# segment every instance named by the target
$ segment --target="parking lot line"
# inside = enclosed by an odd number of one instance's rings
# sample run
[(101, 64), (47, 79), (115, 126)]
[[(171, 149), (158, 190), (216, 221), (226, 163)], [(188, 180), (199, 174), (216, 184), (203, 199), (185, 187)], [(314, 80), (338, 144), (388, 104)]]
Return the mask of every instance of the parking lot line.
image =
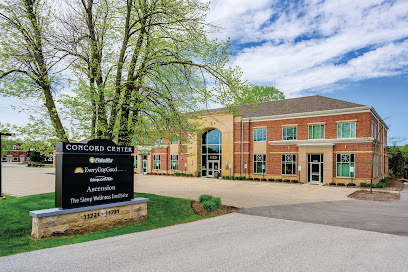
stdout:
[(291, 185), (289, 186), (288, 186), (278, 189), (270, 191), (268, 192), (274, 192), (279, 191), (285, 189), (287, 189), (296, 185)]
[(320, 188), (311, 192), (304, 194), (307, 195), (308, 195), (323, 189), (325, 188), (323, 187), (321, 188)]
[(244, 190), (257, 187), (259, 186), (263, 186), (268, 184), (259, 184), (257, 185), (253, 185), (248, 187), (242, 188), (239, 190)]

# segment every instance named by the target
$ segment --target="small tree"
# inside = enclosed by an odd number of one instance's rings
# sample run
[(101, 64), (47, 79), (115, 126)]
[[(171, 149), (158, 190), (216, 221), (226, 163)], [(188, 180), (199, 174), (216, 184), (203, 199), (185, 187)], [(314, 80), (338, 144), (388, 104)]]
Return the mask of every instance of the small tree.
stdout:
[(389, 164), (390, 168), (395, 176), (398, 178), (402, 177), (404, 173), (404, 171), (407, 161), (404, 157), (400, 147), (394, 146), (389, 149), (390, 154), (389, 157)]

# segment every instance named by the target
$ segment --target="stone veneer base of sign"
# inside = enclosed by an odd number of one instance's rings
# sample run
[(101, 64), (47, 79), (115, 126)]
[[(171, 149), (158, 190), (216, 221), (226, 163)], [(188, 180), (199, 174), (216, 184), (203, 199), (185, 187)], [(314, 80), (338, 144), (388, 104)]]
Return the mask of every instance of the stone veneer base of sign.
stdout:
[(57, 208), (33, 211), (29, 213), (33, 217), (32, 224), (32, 231), (31, 236), (37, 239), (56, 236), (79, 234), (87, 232), (94, 231), (114, 226), (121, 225), (132, 222), (142, 221), (147, 219), (147, 206), (148, 198), (137, 198), (127, 201), (90, 206), (68, 209), (61, 209)]

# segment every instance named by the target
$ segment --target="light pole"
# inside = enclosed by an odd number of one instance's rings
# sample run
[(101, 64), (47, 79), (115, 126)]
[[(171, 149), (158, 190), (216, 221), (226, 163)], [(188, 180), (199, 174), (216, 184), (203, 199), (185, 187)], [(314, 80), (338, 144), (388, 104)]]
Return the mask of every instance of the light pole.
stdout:
[[(5, 199), (5, 197), (3, 197), (2, 192), (2, 164), (1, 166), (2, 162), (0, 158), (0, 200), (3, 199)], [(10, 133), (6, 133), (0, 132), (0, 157), (1, 155), (1, 140), (2, 136), (10, 136), (14, 135)]]

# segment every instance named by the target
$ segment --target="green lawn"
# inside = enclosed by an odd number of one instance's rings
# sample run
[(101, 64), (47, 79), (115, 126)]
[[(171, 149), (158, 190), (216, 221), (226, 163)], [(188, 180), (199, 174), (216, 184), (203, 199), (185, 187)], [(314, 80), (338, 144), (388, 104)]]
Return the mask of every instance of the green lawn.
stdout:
[(124, 234), (142, 231), (198, 220), (202, 218), (201, 216), (194, 214), (190, 206), (190, 200), (142, 193), (135, 194), (135, 197), (145, 197), (151, 199), (148, 203), (148, 221), (131, 223), (124, 226), (120, 226), (81, 235), (77, 235), (62, 237), (55, 237), (37, 240), (30, 238), (32, 217), (29, 215), (29, 211), (36, 210), (45, 209), (54, 207), (54, 193), (48, 193), (46, 194), (36, 195), (16, 198), (7, 196), (7, 200), (0, 201), (0, 256), (3, 256), (52, 247), (83, 242)]

